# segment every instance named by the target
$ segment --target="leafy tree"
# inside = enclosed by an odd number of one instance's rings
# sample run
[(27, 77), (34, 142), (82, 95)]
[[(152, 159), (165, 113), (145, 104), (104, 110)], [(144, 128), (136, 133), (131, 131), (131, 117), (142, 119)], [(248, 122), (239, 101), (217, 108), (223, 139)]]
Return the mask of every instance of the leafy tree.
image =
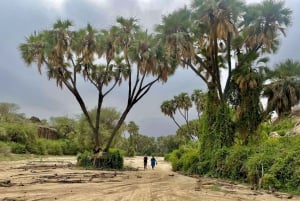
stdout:
[(169, 135), (167, 136), (161, 136), (156, 139), (157, 149), (157, 153), (164, 154), (169, 153), (176, 149), (178, 149), (180, 144), (181, 144), (181, 139), (179, 139), (179, 137), (175, 135)]
[(270, 78), (270, 82), (264, 86), (263, 92), (263, 96), (267, 97), (268, 101), (267, 105), (267, 109), (266, 109), (268, 113), (273, 111), (277, 111), (276, 112), (280, 118), (286, 115), (290, 114), (292, 106), (298, 104), (300, 99), (300, 83), (299, 79), (300, 75), (300, 63), (289, 59), (284, 62), (280, 63), (276, 65), (275, 69), (270, 71), (268, 74)]
[(127, 130), (129, 134), (129, 140), (128, 138), (129, 142), (128, 151), (127, 151), (129, 156), (134, 156), (134, 155), (136, 151), (137, 137), (139, 134), (139, 127), (132, 121), (130, 121), (127, 126)]
[(156, 142), (154, 137), (151, 137), (139, 134), (139, 135), (136, 136), (136, 149), (137, 153), (144, 155), (145, 154), (150, 155), (154, 153), (155, 153), (156, 149)]
[[(40, 73), (42, 72), (42, 67), (45, 67), (49, 79), (54, 79), (59, 87), (65, 87), (70, 91), (77, 101), (93, 133), (94, 150), (98, 150), (103, 148), (107, 151), (117, 134), (127, 115), (132, 108), (150, 89), (153, 85), (159, 81), (165, 82), (169, 74), (173, 72), (173, 66), (167, 62), (167, 56), (164, 52), (164, 48), (155, 37), (140, 29), (134, 18), (125, 19), (119, 16), (116, 25), (107, 30), (98, 31), (89, 24), (84, 29), (74, 30), (70, 20), (63, 21), (59, 20), (54, 24), (52, 29), (43, 31), (30, 35), (23, 44), (19, 47), (24, 61), (29, 65), (36, 64)], [(104, 144), (103, 136), (100, 130), (101, 111), (104, 99), (117, 85), (121, 85), (123, 82), (127, 83), (128, 95), (126, 105), (106, 144)], [(96, 118), (93, 120), (89, 113), (84, 99), (78, 88), (81, 83), (81, 77), (95, 88), (97, 93), (96, 108)]]
[(184, 142), (192, 140), (197, 140), (199, 139), (199, 135), (201, 132), (201, 121), (200, 119), (197, 119), (189, 121), (189, 124), (183, 125), (176, 131), (176, 136), (182, 141), (180, 142)]
[(2, 102), (0, 104), (0, 120), (8, 121), (17, 120), (24, 120), (24, 114), (21, 114), (17, 113), (20, 108), (17, 104), (14, 103)]
[(69, 137), (69, 135), (75, 134), (76, 121), (75, 120), (65, 116), (61, 116), (63, 117), (51, 117), (49, 122), (50, 126), (54, 127), (57, 131), (60, 136), (60, 137), (65, 138)]

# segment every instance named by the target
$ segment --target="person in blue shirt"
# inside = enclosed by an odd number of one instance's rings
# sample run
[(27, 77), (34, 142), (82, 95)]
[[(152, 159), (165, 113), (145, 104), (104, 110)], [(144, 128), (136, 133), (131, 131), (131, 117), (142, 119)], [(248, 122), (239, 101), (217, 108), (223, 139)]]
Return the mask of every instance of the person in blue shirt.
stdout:
[(151, 161), (151, 166), (153, 170), (156, 164), (157, 166), (157, 162), (154, 156), (152, 156)]

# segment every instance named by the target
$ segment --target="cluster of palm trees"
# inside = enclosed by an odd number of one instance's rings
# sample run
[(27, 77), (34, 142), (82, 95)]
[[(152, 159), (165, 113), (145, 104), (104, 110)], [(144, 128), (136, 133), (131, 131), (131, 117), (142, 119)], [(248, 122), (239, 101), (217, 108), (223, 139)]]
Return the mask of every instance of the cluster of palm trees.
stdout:
[[(248, 144), (256, 133), (258, 126), (270, 112), (275, 111), (281, 116), (289, 112), (292, 106), (299, 102), (299, 74), (294, 73), (299, 66), (298, 62), (288, 61), (279, 65), (278, 69), (273, 71), (269, 69), (267, 65), (268, 59), (265, 54), (275, 53), (279, 46), (279, 38), (282, 33), (285, 37), (285, 31), (291, 24), (291, 10), (284, 5), (284, 1), (265, 0), (260, 3), (248, 4), (241, 0), (194, 0), (190, 8), (185, 7), (163, 17), (162, 24), (157, 26), (157, 31), (167, 47), (167, 53), (183, 67), (191, 69), (206, 84), (207, 92), (204, 105), (204, 116), (206, 120), (206, 134), (204, 140), (210, 140), (212, 144), (220, 143), (218, 147), (223, 146), (224, 139), (228, 139), (225, 145), (232, 145), (235, 136), (244, 144)], [(161, 108), (164, 113), (172, 118), (174, 117), (174, 112), (178, 107), (174, 101), (165, 101)], [(289, 66), (294, 74), (294, 79), (290, 74), (284, 77), (278, 77), (285, 66)], [(262, 96), (268, 97), (268, 110), (264, 111), (260, 100)], [(226, 70), (227, 77), (221, 76)], [(221, 84), (225, 78), (225, 85)]]

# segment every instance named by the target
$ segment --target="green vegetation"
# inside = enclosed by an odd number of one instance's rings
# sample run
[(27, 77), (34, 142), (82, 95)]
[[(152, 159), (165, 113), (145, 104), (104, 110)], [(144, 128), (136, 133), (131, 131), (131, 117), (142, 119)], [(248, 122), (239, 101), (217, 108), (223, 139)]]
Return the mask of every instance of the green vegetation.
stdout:
[(299, 173), (300, 161), (299, 154), (300, 140), (299, 136), (290, 137), (268, 138), (259, 144), (248, 146), (236, 145), (219, 149), (214, 153), (211, 153), (210, 156), (199, 151), (199, 147), (194, 144), (195, 143), (183, 146), (169, 154), (167, 158), (172, 164), (173, 170), (191, 174), (196, 174), (229, 179), (247, 183), (249, 183), (254, 187), (258, 188), (271, 189), (296, 193), (300, 194), (300, 171)]
[[(112, 144), (115, 149), (109, 149), (109, 152), (102, 152), (96, 156), (102, 156), (99, 158), (95, 158), (95, 153), (92, 152), (93, 142), (93, 133), (88, 125), (84, 115), (80, 115), (75, 120), (67, 117), (51, 117), (49, 123), (45, 120), (41, 121), (36, 117), (32, 117), (28, 119), (19, 115), (16, 110), (11, 111), (3, 114), (0, 123), (0, 158), (4, 160), (6, 159), (21, 158), (22, 155), (30, 154), (39, 155), (78, 155), (78, 165), (86, 167), (92, 167), (114, 169), (123, 168), (123, 156), (133, 156), (137, 154), (141, 155), (148, 154), (162, 155), (165, 153), (170, 152), (174, 149), (178, 148), (180, 142), (177, 140), (176, 136), (168, 136), (156, 138), (146, 136), (139, 134), (139, 128), (132, 120), (128, 125), (124, 124), (120, 129)], [(113, 130), (120, 115), (114, 108), (102, 108), (102, 118), (100, 119), (101, 125), (100, 129), (103, 136), (104, 143), (109, 140), (110, 135)], [(96, 109), (89, 111), (91, 118), (96, 118)], [(14, 104), (0, 103), (0, 109), (3, 105), (8, 106), (18, 106)], [(124, 133), (128, 133), (130, 137), (125, 137)]]

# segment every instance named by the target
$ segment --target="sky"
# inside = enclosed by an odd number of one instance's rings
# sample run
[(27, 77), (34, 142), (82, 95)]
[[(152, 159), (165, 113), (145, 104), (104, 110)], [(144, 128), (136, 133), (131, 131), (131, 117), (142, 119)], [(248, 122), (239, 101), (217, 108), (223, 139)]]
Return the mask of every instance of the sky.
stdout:
[[(39, 75), (36, 65), (28, 66), (23, 62), (18, 47), (21, 43), (25, 42), (25, 37), (36, 31), (50, 29), (57, 19), (70, 19), (77, 28), (85, 27), (88, 22), (98, 29), (108, 28), (114, 24), (117, 16), (130, 17), (136, 17), (143, 28), (152, 31), (155, 25), (160, 23), (162, 15), (166, 15), (190, 2), (190, 0), (0, 0), (0, 17), (0, 102), (16, 103), (20, 108), (19, 112), (24, 113), (27, 117), (36, 116), (43, 120), (51, 117), (66, 116), (72, 118), (81, 113), (80, 107), (73, 96), (66, 89), (60, 90), (53, 79), (49, 81), (46, 74)], [(158, 136), (174, 134), (177, 128), (170, 118), (161, 114), (160, 107), (163, 101), (171, 99), (182, 92), (192, 93), (194, 89), (205, 89), (203, 83), (191, 70), (179, 69), (174, 76), (170, 77), (167, 83), (157, 83), (141, 101), (137, 103), (127, 117), (126, 122), (133, 121), (139, 126), (139, 133), (150, 136)], [(292, 20), (294, 24), (287, 30), (287, 37), (281, 39), (281, 45), (277, 54), (271, 56), (269, 65), (272, 66), (289, 58), (300, 61), (300, 47), (299, 43), (300, 29), (300, 0), (285, 0), (286, 6), (293, 10)], [(123, 104), (126, 100), (126, 91), (119, 89), (108, 96), (104, 103), (104, 107), (114, 107), (120, 112), (124, 110)], [(94, 108), (96, 104), (96, 92), (82, 83), (81, 90), (87, 102), (88, 109)], [(191, 119), (196, 117), (196, 111), (192, 110), (190, 115)], [(247, 2), (261, 2), (258, 0), (247, 0)]]

